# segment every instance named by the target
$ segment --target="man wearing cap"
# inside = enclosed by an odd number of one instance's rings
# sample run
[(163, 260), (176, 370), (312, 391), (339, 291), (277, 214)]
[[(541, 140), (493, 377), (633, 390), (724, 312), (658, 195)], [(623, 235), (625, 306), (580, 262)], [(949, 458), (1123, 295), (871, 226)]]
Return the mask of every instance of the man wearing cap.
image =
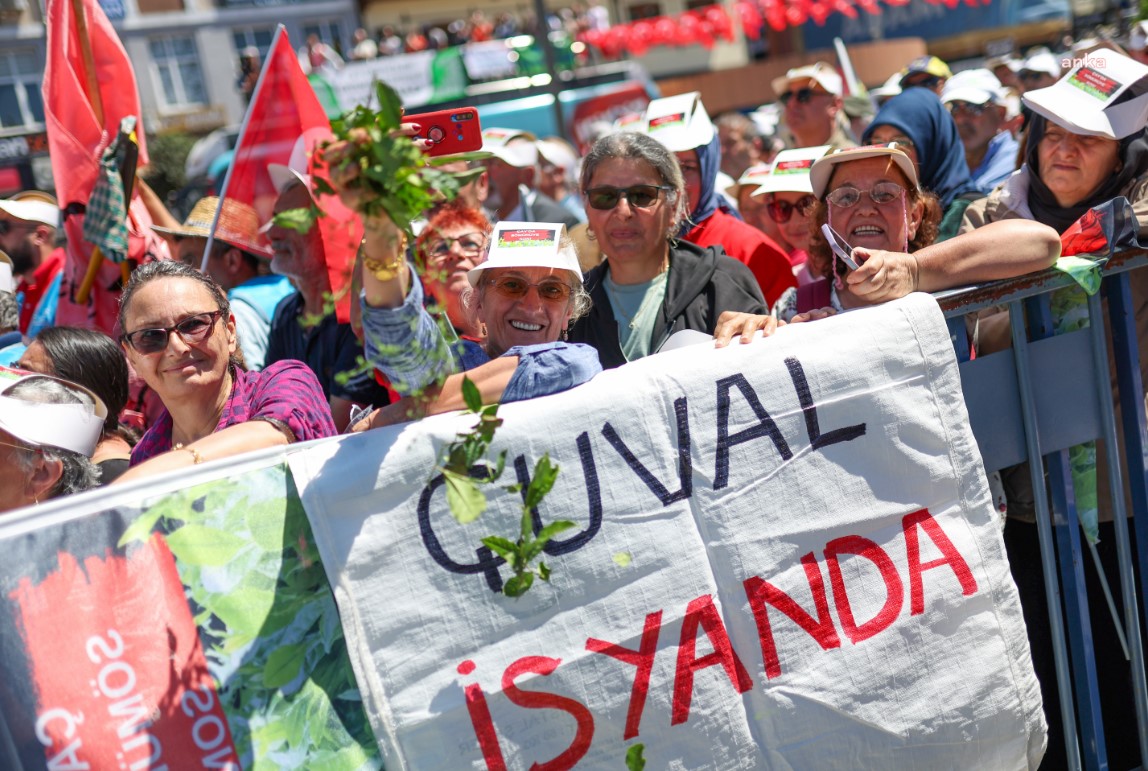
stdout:
[(494, 221), (543, 222), (561, 222), (568, 228), (576, 226), (580, 221), (559, 203), (534, 189), (538, 168), (538, 152), (535, 135), (511, 129), (490, 128), (483, 130), (483, 151), (492, 154), (486, 162), (489, 188), (485, 206)]
[(1032, 52), (1024, 61), (1017, 75), (1020, 90), (1022, 94), (1027, 92), (1052, 86), (1061, 76), (1061, 66), (1056, 56), (1046, 48), (1040, 47)]
[(0, 513), (95, 487), (98, 476), (97, 470), (90, 460), (100, 436), (108, 412), (99, 397), (83, 387), (53, 377), (0, 367)]
[(783, 106), (784, 121), (790, 136), (787, 146), (791, 148), (828, 145), (837, 150), (855, 146), (855, 142), (849, 139), (842, 125), (843, 85), (841, 76), (826, 62), (818, 62), (812, 65), (791, 69), (782, 77), (774, 79), (772, 86)]
[[(338, 430), (343, 430), (349, 422), (353, 407), (387, 404), (386, 393), (369, 372), (362, 371), (343, 382), (340, 375), (358, 371), (363, 349), (349, 324), (339, 323), (335, 314), (326, 308), (332, 291), (324, 242), (317, 222), (305, 233), (272, 223), (268, 229), (272, 252), (271, 271), (289, 278), (298, 290), (279, 303), (272, 318), (265, 361), (265, 366), (287, 358), (303, 361), (316, 375), (330, 404), (333, 419)], [(309, 178), (296, 169), (306, 167), (306, 160), (293, 159), (290, 167), (272, 164), (269, 169), (279, 195), (274, 206), (274, 213), (309, 207), (312, 203)]]
[(731, 111), (717, 116), (713, 121), (719, 136), (721, 151), (721, 160), (720, 171), (732, 180), (738, 180), (746, 170), (755, 165), (763, 163), (768, 164), (772, 159), (772, 155), (761, 130), (753, 119), (739, 112)]
[(17, 279), (16, 293), (21, 304), (20, 317), (20, 331), (26, 336), (33, 336), (42, 328), (54, 325), (65, 251), (55, 244), (60, 215), (56, 199), (48, 193), (32, 190), (20, 192), (8, 199), (0, 200), (0, 250), (6, 252), (11, 259), (13, 272)]
[[(253, 208), (236, 200), (226, 199), (216, 227), (215, 237), (205, 270), (227, 293), (236, 319), (238, 339), (248, 369), (261, 370), (264, 365), (272, 316), (279, 302), (295, 291), (287, 277), (273, 274), (269, 270), (271, 250), (259, 242), (257, 214)], [(219, 204), (219, 197), (209, 196), (198, 201), (183, 224), (177, 228), (153, 227), (156, 232), (174, 237), (177, 259), (197, 268), (203, 264), (203, 256)]]
[(1013, 122), (1019, 124), (1019, 116), (1009, 120), (1006, 105), (1007, 97), (998, 79), (987, 69), (980, 68), (960, 72), (948, 81), (942, 95), (942, 101), (948, 108), (956, 124), (965, 152), (972, 179), (980, 191), (987, 194), (1016, 170), (1017, 164), (1018, 143), (1011, 131)]
[(576, 188), (578, 159), (576, 151), (570, 143), (559, 137), (547, 137), (536, 141), (539, 163), (536, 186), (538, 191), (563, 206), (581, 222), (586, 222), (584, 207)]
[(1130, 31), (1126, 49), (1130, 57), (1143, 64), (1148, 64), (1148, 21), (1139, 21), (1133, 25)]
[(952, 77), (951, 69), (944, 61), (935, 56), (922, 56), (911, 61), (901, 73), (900, 86), (902, 90), (915, 87), (924, 87), (940, 95), (948, 79)]

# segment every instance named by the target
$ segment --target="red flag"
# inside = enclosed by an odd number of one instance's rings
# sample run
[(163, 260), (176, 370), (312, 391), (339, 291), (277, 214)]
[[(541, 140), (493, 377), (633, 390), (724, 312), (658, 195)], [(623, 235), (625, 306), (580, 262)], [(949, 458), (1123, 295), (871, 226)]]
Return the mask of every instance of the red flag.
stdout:
[[(60, 207), (67, 211), (70, 204), (87, 202), (95, 183), (101, 154), (115, 137), (123, 117), (141, 117), (137, 87), (131, 63), (116, 33), (96, 0), (47, 0), (47, 59), (42, 90), (51, 163)], [(110, 262), (102, 266), (89, 301), (84, 307), (74, 303), (74, 294), (87, 270), (91, 248), (82, 238), (82, 215), (72, 214), (64, 220), (68, 246), (56, 323), (98, 327), (111, 334), (114, 328), (118, 306), (120, 267)], [(128, 257), (138, 263), (168, 253), (165, 243), (150, 230), (151, 218), (137, 196), (133, 196), (130, 208)], [(146, 144), (138, 122), (139, 166), (147, 163)]]
[[(332, 137), (329, 119), (302, 69), (284, 29), (280, 27), (273, 42), (251, 102), (221, 196), (252, 205), (264, 222), (269, 221), (278, 194), (268, 170), (269, 163), (292, 167), (292, 154), (301, 139), (306, 160), (305, 167), (295, 170), (326, 178), (327, 172), (317, 157), (316, 144)], [(362, 235), (362, 224), (358, 217), (334, 196), (320, 196), (312, 191), (325, 215), (318, 220), (325, 254), (315, 256), (324, 258), (339, 321), (346, 324), (350, 318), (350, 273)], [(263, 234), (264, 244), (271, 246)]]

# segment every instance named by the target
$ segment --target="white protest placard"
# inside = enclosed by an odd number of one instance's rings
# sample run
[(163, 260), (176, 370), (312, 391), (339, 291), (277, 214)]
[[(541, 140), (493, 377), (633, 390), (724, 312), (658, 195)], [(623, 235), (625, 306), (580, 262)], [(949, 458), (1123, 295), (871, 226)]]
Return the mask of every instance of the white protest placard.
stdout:
[(358, 681), (388, 769), (623, 768), (627, 749), (641, 742), (649, 768), (1036, 768), (1044, 751), (1045, 728), (1020, 607), (961, 394), (959, 375), (945, 323), (932, 297), (917, 295), (884, 306), (784, 328), (771, 338), (718, 351), (694, 345), (611, 370), (569, 393), (503, 406), (494, 448), (508, 450), (505, 484), (526, 478), (545, 452), (562, 470), (537, 514), (536, 528), (562, 518), (577, 524), (546, 547), (552, 577), (516, 601), (498, 593), (511, 571), (479, 543), (488, 534), (516, 538), (522, 514), (518, 495), (497, 491), (479, 520), (462, 526), (449, 515), (442, 480), (433, 473), (437, 452), (475, 419), (458, 413), (291, 452), (290, 462), (338, 602)]

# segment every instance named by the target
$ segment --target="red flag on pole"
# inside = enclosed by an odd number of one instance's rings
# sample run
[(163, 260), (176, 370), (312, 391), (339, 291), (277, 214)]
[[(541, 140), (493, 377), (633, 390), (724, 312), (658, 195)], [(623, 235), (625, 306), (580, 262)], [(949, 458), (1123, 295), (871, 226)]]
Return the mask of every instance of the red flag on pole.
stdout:
[[(327, 176), (326, 169), (319, 161), (315, 146), (332, 136), (330, 124), (325, 111), (301, 67), (284, 28), (280, 26), (273, 41), (247, 112), (231, 165), (220, 196), (252, 205), (265, 223), (270, 220), (278, 193), (268, 168), (272, 164), (288, 167), (301, 174)], [(350, 316), (350, 274), (362, 235), (362, 223), (336, 196), (319, 195), (312, 190), (319, 208), (325, 215), (318, 220), (325, 255), (313, 255), (325, 260), (339, 323), (348, 323)]]
[[(100, 156), (116, 135), (124, 117), (141, 117), (137, 87), (132, 66), (117, 34), (96, 0), (47, 0), (47, 59), (42, 90), (51, 163), (59, 204), (66, 213), (89, 200), (98, 173)], [(56, 323), (95, 327), (111, 333), (116, 323), (121, 267), (111, 262), (102, 265), (87, 304), (76, 304), (75, 293), (87, 270), (92, 248), (82, 237), (82, 213), (66, 214), (64, 224), (68, 245)], [(128, 259), (139, 263), (168, 253), (163, 241), (150, 230), (151, 219), (137, 195), (130, 202)], [(147, 163), (146, 144), (141, 130), (137, 129), (140, 166)]]

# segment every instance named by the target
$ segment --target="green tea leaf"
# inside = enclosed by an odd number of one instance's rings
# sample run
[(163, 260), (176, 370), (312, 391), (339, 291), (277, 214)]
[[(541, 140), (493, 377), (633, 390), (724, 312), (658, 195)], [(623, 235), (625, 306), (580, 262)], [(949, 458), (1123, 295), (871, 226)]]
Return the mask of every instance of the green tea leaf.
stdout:
[(646, 761), (644, 758), (644, 744), (640, 743), (632, 746), (627, 750), (625, 760), (627, 771), (644, 771)]
[(461, 474), (444, 468), (442, 471), (446, 484), (448, 506), (453, 517), (461, 524), (468, 524), (478, 518), (486, 508), (486, 499), (474, 480), (467, 475)]
[(497, 554), (507, 560), (510, 561), (517, 550), (517, 544), (503, 537), (489, 536), (481, 539), (481, 542)]
[(525, 573), (511, 578), (504, 584), (504, 595), (516, 598), (522, 596), (532, 585), (534, 577), (533, 573)]
[(551, 490), (559, 473), (559, 466), (551, 462), (548, 453), (545, 453), (536, 464), (532, 478), (526, 494), (525, 506), (529, 508), (536, 508), (542, 500)]
[(464, 375), (462, 383), (462, 395), (467, 408), (470, 412), (479, 413), (482, 409), (482, 399), (481, 394), (478, 388), (472, 380)]
[(265, 686), (271, 688), (280, 688), (292, 682), (298, 675), (303, 664), (306, 647), (302, 642), (279, 647), (269, 655), (263, 669), (262, 678)]
[(399, 128), (402, 120), (402, 104), (398, 93), (384, 82), (380, 80), (376, 82), (376, 96), (379, 107), (378, 113), (380, 126), (387, 131)]
[(566, 520), (558, 520), (542, 528), (536, 539), (544, 544), (556, 535), (562, 532), (577, 527), (574, 522)]
[(549, 582), (550, 577), (551, 573), (550, 568), (544, 562), (540, 562), (539, 567), (537, 572), (540, 579), (544, 581)]
[(633, 559), (630, 552), (618, 552), (613, 555), (612, 559), (618, 566), (623, 568), (627, 567), (631, 564)]

